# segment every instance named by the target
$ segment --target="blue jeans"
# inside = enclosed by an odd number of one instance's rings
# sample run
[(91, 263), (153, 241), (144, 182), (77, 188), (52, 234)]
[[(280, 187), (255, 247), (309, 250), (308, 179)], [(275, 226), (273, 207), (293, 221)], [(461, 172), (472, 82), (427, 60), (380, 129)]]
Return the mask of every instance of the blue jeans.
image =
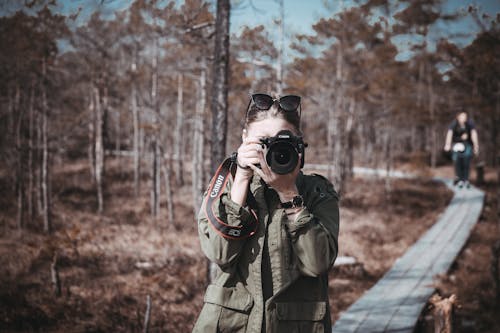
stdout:
[(469, 143), (465, 143), (465, 150), (462, 152), (453, 152), (452, 157), (453, 162), (454, 160), (455, 172), (456, 176), (458, 180), (468, 181), (469, 177), (470, 161), (472, 157), (472, 147)]

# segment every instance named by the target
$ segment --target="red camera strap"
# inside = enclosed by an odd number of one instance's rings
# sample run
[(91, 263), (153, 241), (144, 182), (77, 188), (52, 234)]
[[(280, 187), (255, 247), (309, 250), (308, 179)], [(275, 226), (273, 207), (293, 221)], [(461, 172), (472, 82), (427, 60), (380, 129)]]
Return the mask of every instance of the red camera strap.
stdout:
[(236, 154), (233, 154), (223, 162), (218, 168), (208, 187), (207, 194), (204, 199), (205, 201), (205, 213), (210, 224), (222, 237), (230, 239), (243, 239), (251, 236), (256, 232), (258, 224), (257, 216), (254, 210), (256, 207), (256, 202), (251, 192), (249, 191), (247, 200), (250, 206), (254, 206), (250, 210), (255, 217), (255, 222), (247, 225), (232, 226), (225, 223), (214, 214), (214, 205), (222, 194), (230, 177), (232, 179), (236, 169)]

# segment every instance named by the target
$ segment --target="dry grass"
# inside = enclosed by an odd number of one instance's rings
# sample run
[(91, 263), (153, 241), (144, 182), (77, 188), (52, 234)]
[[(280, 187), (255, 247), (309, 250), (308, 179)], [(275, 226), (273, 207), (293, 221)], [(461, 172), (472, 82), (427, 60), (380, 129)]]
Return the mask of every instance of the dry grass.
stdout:
[[(11, 332), (38, 331), (49, 332), (141, 332), (148, 293), (152, 298), (151, 332), (189, 332), (201, 308), (205, 284), (205, 260), (199, 247), (188, 185), (178, 188), (174, 203), (176, 216), (175, 226), (168, 226), (165, 221), (165, 206), (162, 202), (162, 214), (156, 222), (149, 217), (148, 186), (144, 180), (139, 200), (134, 199), (130, 172), (121, 168), (119, 163), (113, 160), (108, 169), (106, 189), (106, 206), (103, 216), (95, 214), (96, 205), (94, 191), (88, 180), (88, 172), (85, 162), (66, 164), (54, 176), (54, 212), (55, 232), (50, 237), (42, 234), (39, 221), (19, 233), (15, 228), (14, 198), (6, 189), (0, 201), (0, 206), (9, 208), (0, 212), (3, 227), (0, 231), (0, 331)], [(384, 183), (380, 180), (353, 179), (348, 185), (348, 191), (341, 203), (340, 254), (355, 256), (362, 264), (363, 268), (332, 270), (330, 296), (334, 319), (378, 279), (419, 235), (430, 226), (449, 200), (450, 194), (443, 186), (430, 182), (400, 180), (393, 182), (393, 193), (388, 197), (384, 192)], [(59, 298), (54, 297), (50, 280), (50, 263), (56, 251), (59, 256), (59, 270), (64, 294)]]

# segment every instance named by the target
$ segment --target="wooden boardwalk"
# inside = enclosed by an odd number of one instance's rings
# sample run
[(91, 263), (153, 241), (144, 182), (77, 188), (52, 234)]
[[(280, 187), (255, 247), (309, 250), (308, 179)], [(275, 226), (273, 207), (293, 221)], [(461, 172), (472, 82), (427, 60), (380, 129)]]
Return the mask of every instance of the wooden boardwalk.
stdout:
[(421, 312), (435, 289), (433, 285), (435, 275), (446, 273), (467, 240), (472, 229), (479, 217), (482, 209), (484, 198), (484, 193), (476, 188), (465, 189), (455, 189), (449, 180), (437, 179), (446, 183), (454, 192), (454, 196), (449, 205), (437, 221), (403, 256), (396, 260), (392, 268), (369, 290), (340, 316), (333, 328), (333, 333), (350, 333), (401, 332), (412, 333)]

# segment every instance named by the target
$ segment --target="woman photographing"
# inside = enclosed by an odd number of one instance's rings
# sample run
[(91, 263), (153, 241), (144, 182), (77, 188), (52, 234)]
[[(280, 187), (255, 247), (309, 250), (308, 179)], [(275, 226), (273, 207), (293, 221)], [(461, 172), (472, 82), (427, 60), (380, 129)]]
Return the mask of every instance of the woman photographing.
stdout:
[(192, 332), (331, 332), (330, 308), (328, 298), (328, 270), (332, 267), (338, 252), (339, 212), (337, 194), (329, 181), (320, 175), (306, 175), (302, 173), (305, 146), (300, 128), (301, 105), (299, 96), (289, 95), (277, 99), (265, 94), (253, 94), (246, 112), (241, 144), (231, 162), (226, 161), (218, 170), (205, 194), (198, 218), (199, 238), (203, 252), (219, 268), (215, 280), (208, 286), (204, 299), (204, 305)]

